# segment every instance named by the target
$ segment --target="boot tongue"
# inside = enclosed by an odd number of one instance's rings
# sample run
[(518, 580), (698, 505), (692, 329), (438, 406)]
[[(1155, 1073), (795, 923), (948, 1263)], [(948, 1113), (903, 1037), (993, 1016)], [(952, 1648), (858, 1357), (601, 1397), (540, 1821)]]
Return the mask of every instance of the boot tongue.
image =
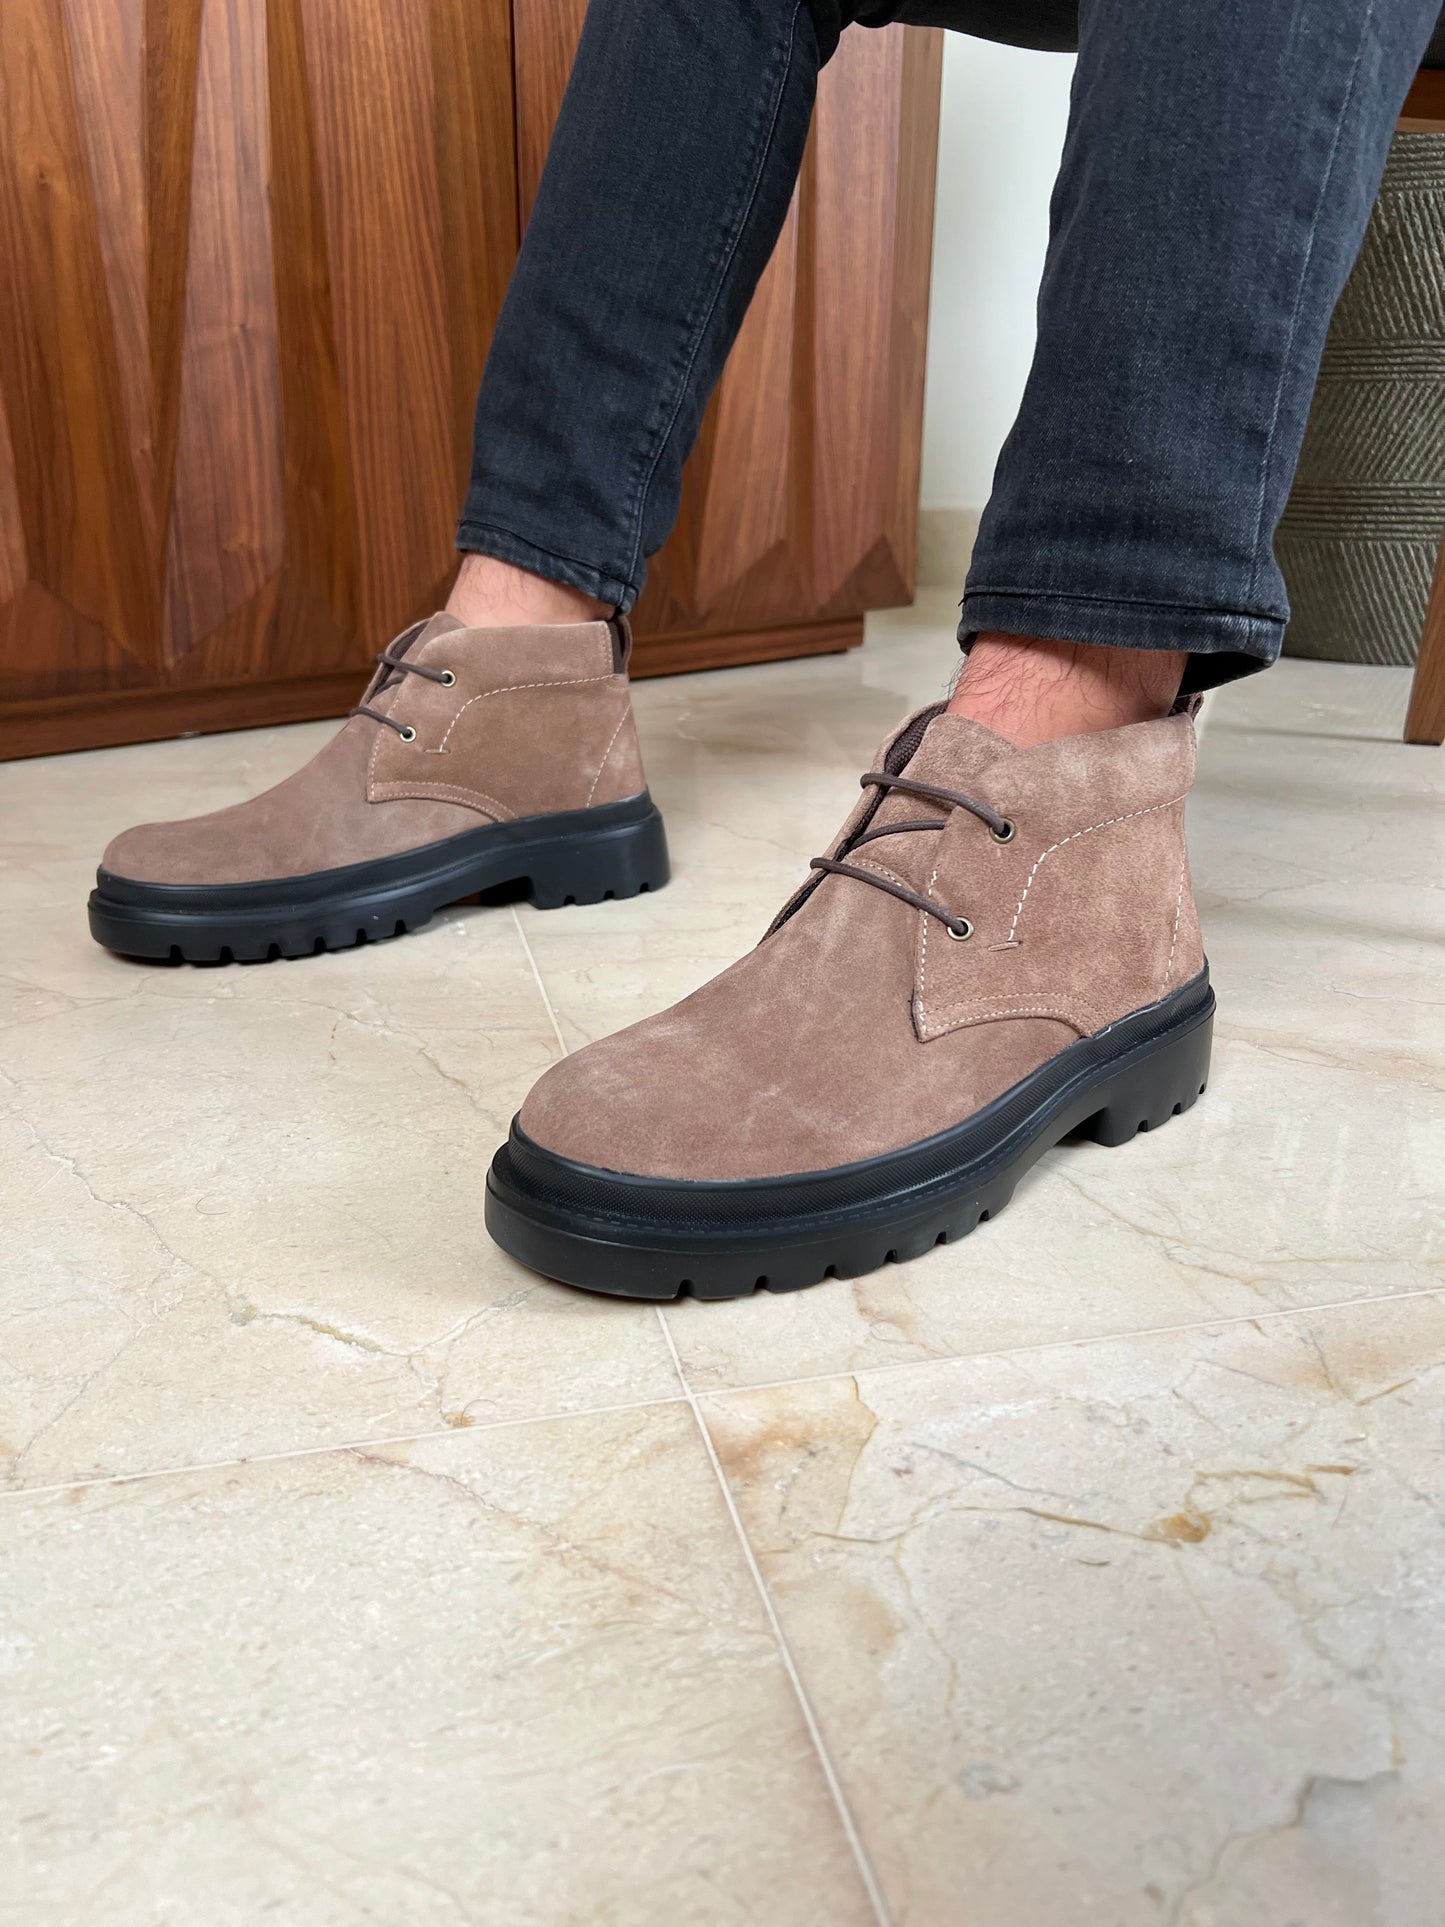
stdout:
[(935, 717), (926, 728), (920, 743), (901, 770), (894, 771), (915, 780), (973, 795), (987, 802), (986, 783), (991, 772), (1018, 753), (1015, 746), (982, 724), (965, 717), (945, 712)]
[(393, 645), (392, 653), (399, 656), (408, 654), (414, 649), (441, 635), (464, 629), (466, 625), (444, 610), (433, 615), (400, 645)]
[[(1018, 753), (1015, 747), (983, 725), (967, 718), (943, 712), (918, 718), (896, 738), (882, 765), (890, 773), (990, 802), (990, 774)], [(870, 860), (890, 870), (917, 889), (925, 892), (936, 863), (940, 832), (906, 832), (865, 843), (852, 860)], [(885, 794), (868, 827), (880, 830), (889, 823), (933, 819), (944, 821), (951, 813), (948, 805), (893, 790)]]
[[(387, 645), (387, 652), (398, 658), (404, 658), (417, 648), (436, 637), (464, 629), (466, 625), (445, 611), (440, 611), (411, 629), (403, 631)], [(382, 664), (378, 668), (362, 702), (373, 702), (384, 693), (392, 695), (407, 680), (405, 676)]]

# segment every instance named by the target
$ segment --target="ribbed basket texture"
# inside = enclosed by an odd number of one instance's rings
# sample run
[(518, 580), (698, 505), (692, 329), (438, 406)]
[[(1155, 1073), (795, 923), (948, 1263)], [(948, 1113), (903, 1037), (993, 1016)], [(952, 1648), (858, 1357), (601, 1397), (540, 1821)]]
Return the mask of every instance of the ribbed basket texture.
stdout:
[(1414, 662), (1445, 518), (1445, 134), (1398, 133), (1364, 246), (1332, 322), (1294, 488), (1277, 537), (1277, 550), (1293, 610), (1283, 648), (1290, 655), (1368, 663), (1405, 664)]

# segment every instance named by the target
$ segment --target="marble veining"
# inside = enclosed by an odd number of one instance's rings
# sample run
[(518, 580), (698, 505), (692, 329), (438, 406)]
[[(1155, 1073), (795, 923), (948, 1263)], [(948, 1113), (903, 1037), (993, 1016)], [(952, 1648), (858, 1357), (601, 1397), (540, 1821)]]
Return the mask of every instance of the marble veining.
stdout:
[(1445, 1879), (1445, 1489), (1440, 1417), (1445, 1380), (1445, 1299), (1433, 1294), (1329, 1314), (926, 1366), (708, 1399), (704, 1407), (750, 1536), (897, 1923), (986, 1920), (994, 1927), (1086, 1920), (1142, 1927), (1427, 1927)]

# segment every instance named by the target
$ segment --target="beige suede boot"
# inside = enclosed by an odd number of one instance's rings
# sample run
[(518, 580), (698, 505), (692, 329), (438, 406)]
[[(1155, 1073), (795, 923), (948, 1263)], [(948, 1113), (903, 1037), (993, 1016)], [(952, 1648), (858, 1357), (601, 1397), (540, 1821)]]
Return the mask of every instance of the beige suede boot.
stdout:
[(403, 633), (382, 655), (364, 699), (337, 735), (300, 772), (248, 802), (194, 819), (140, 826), (116, 838), (104, 853), (89, 911), (96, 940), (127, 955), (206, 961), (294, 956), (404, 933), (426, 922), (439, 907), (485, 888), (523, 880), (538, 907), (630, 896), (668, 881), (663, 824), (646, 788), (626, 681), (628, 630), (624, 619), (557, 626), (470, 629), (441, 613)]
[(884, 748), (840, 837), (752, 953), (676, 1007), (562, 1060), (537, 1083), (491, 1169), (486, 1220), (496, 1241), (535, 1270), (597, 1291), (655, 1299), (793, 1289), (830, 1274), (851, 1277), (962, 1235), (1003, 1207), (1022, 1173), (1049, 1147), (1076, 1130), (1113, 1145), (1190, 1107), (1206, 1085), (1213, 1007), (1185, 856), (1184, 807), (1195, 764), (1194, 726), (1185, 715), (1018, 749), (970, 720), (930, 709), (909, 720)]

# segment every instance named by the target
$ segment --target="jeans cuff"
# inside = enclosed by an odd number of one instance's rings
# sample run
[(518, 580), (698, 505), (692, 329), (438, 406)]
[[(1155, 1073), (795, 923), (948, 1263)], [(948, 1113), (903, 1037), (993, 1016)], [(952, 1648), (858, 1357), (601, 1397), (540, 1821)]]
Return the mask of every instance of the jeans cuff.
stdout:
[(455, 545), (459, 552), (484, 554), (528, 570), (546, 579), (579, 590), (626, 613), (636, 600), (638, 590), (592, 565), (556, 553), (496, 525), (471, 520), (463, 516), (456, 531)]
[(957, 638), (965, 646), (976, 633), (991, 631), (1107, 646), (1189, 652), (1181, 693), (1192, 694), (1267, 668), (1279, 655), (1285, 626), (1283, 619), (1189, 606), (1003, 590), (969, 589), (964, 596)]

